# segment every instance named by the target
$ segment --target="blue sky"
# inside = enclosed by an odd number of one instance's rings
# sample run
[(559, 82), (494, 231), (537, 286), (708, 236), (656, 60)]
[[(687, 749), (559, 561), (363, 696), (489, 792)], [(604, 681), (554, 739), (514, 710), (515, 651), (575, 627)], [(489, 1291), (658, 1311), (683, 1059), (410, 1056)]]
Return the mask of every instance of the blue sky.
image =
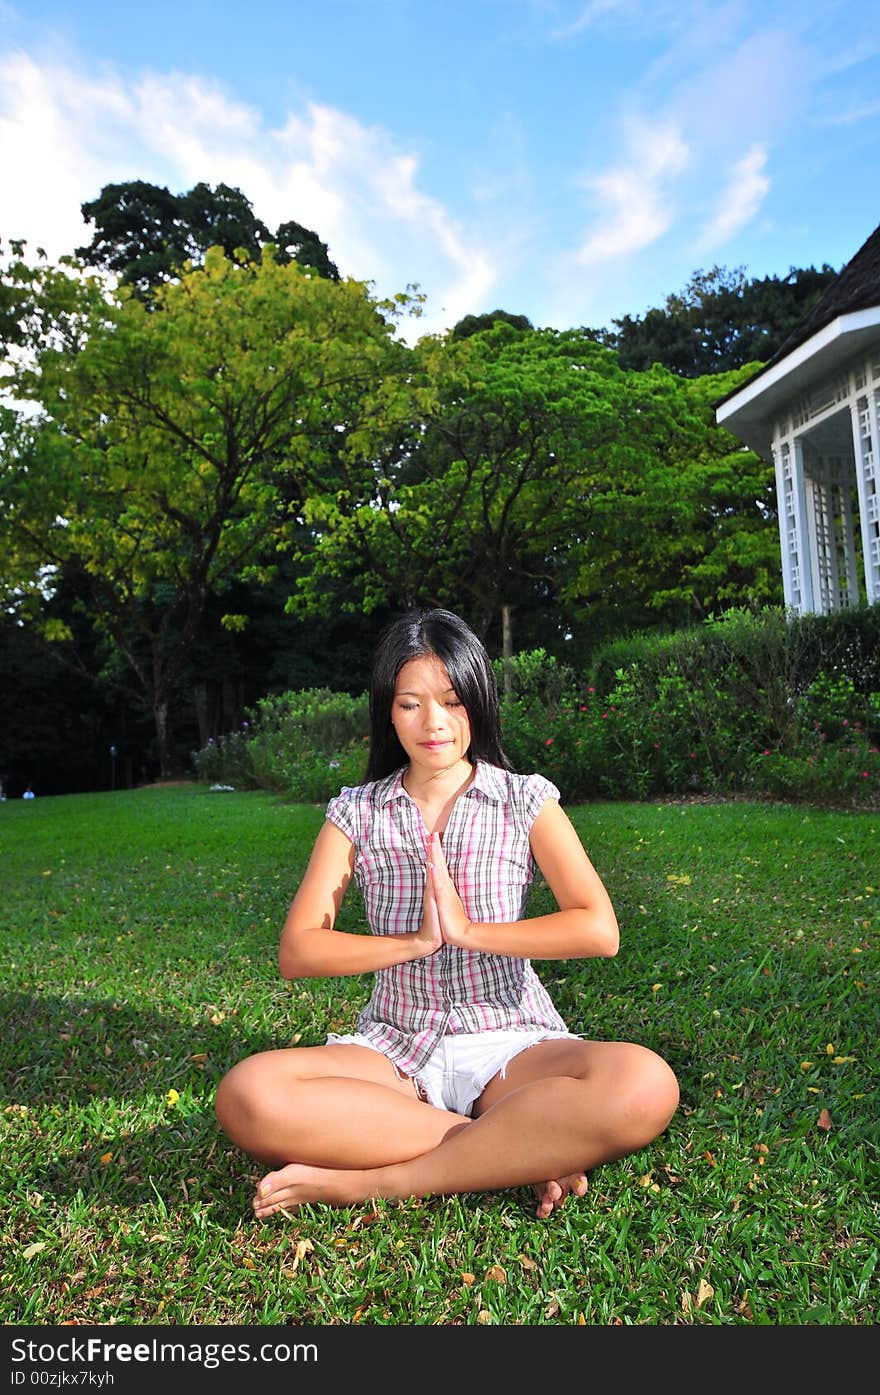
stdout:
[(792, 266), (843, 266), (880, 222), (880, 3), (876, 0), (373, 0), (238, 0), (234, 3), (0, 0), (0, 238), (23, 237), (55, 257), (90, 239), (79, 208), (108, 182), (142, 178), (182, 192), (200, 180), (239, 186), (271, 229), (291, 217), (320, 233), (342, 273), (369, 281), (382, 296), (416, 283), (426, 298), (424, 317), (403, 332), (410, 338), (498, 306), (549, 326), (606, 325), (622, 314), (641, 314), (684, 286), (696, 268), (743, 266), (749, 276), (785, 275)]

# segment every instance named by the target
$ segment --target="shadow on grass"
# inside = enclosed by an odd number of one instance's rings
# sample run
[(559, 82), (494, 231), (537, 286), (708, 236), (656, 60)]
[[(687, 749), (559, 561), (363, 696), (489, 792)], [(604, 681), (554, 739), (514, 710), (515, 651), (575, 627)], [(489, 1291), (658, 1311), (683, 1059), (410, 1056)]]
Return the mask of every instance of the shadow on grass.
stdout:
[[(243, 1036), (228, 1020), (206, 1030), (203, 1024), (185, 1024), (159, 1012), (145, 1012), (105, 999), (66, 999), (55, 995), (0, 994), (0, 1016), (6, 1026), (0, 1046), (0, 1106), (8, 1123), (20, 1119), (14, 1143), (16, 1184), (69, 1204), (78, 1196), (122, 1207), (211, 1204), (219, 1220), (249, 1219), (254, 1182), (263, 1169), (231, 1144), (220, 1131), (212, 1111), (216, 1084), (228, 1068), (242, 1057), (280, 1044), (264, 1031)], [(93, 1136), (95, 1144), (68, 1148), (51, 1143), (51, 1119), (29, 1123), (29, 1111), (48, 1110), (59, 1117), (58, 1130)], [(167, 1100), (172, 1088), (180, 1096), (175, 1108)]]
[(268, 1031), (242, 1032), (240, 1022), (226, 1019), (215, 1025), (184, 1023), (158, 1011), (148, 1012), (106, 999), (66, 998), (57, 995), (0, 994), (0, 1019), (5, 1023), (0, 1048), (0, 1101), (29, 1105), (77, 1105), (104, 1098), (132, 1101), (188, 1087), (202, 1091), (207, 1079), (216, 1083), (227, 1070), (244, 1056), (284, 1044)]
[(68, 1207), (83, 1197), (92, 1205), (130, 1210), (147, 1207), (168, 1216), (197, 1208), (210, 1209), (214, 1221), (232, 1225), (252, 1219), (251, 1205), (255, 1184), (264, 1169), (232, 1146), (221, 1134), (211, 1109), (178, 1118), (172, 1123), (151, 1125), (142, 1130), (105, 1135), (93, 1146), (61, 1151), (57, 1156), (35, 1158), (22, 1179), (26, 1186)]

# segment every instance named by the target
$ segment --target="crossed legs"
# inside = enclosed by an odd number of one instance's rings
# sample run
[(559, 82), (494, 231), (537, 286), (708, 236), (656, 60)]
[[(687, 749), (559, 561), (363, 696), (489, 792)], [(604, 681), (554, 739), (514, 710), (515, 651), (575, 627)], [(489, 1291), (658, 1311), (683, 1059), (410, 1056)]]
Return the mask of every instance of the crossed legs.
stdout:
[(643, 1148), (664, 1130), (678, 1105), (678, 1083), (664, 1060), (645, 1048), (626, 1043), (553, 1040), (531, 1046), (514, 1057), (503, 1076), (495, 1075), (475, 1104), (473, 1119), (437, 1108), (418, 1099), (413, 1081), (399, 1078), (390, 1062), (378, 1052), (351, 1043), (265, 1052), (240, 1062), (220, 1083), (216, 1104), (218, 1119), (233, 1143), (273, 1168), (260, 1182), (253, 1207), (258, 1218), (314, 1200), (344, 1206), (376, 1197), (391, 1199), (490, 1190), (532, 1184), (538, 1198), (537, 1214), (544, 1217), (572, 1191), (585, 1191), (585, 1173), (599, 1164)]

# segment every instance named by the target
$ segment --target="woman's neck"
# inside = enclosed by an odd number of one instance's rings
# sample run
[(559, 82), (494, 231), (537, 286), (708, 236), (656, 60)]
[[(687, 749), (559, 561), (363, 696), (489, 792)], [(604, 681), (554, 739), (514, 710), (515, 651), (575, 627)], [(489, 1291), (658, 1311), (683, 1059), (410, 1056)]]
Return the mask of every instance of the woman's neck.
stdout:
[(474, 777), (475, 767), (468, 760), (462, 760), (448, 770), (426, 772), (410, 764), (405, 770), (402, 777), (403, 788), (417, 803), (432, 807), (437, 807), (453, 800), (470, 785)]

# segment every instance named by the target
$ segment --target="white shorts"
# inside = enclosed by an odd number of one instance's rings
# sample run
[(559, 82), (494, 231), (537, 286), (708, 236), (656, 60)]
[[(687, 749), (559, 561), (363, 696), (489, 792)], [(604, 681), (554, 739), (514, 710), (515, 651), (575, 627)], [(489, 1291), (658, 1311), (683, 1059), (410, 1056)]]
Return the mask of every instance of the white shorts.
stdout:
[[(412, 1077), (421, 1098), (436, 1107), (470, 1117), (475, 1102), (491, 1079), (498, 1074), (503, 1078), (510, 1060), (525, 1049), (547, 1040), (582, 1040), (575, 1034), (560, 1030), (537, 1028), (533, 1030), (494, 1029), (473, 1033), (451, 1033), (444, 1036), (420, 1070)], [(378, 1050), (375, 1044), (362, 1035), (356, 1033), (345, 1035), (329, 1034), (326, 1044), (351, 1044)], [(408, 1078), (395, 1066), (399, 1079)]]

